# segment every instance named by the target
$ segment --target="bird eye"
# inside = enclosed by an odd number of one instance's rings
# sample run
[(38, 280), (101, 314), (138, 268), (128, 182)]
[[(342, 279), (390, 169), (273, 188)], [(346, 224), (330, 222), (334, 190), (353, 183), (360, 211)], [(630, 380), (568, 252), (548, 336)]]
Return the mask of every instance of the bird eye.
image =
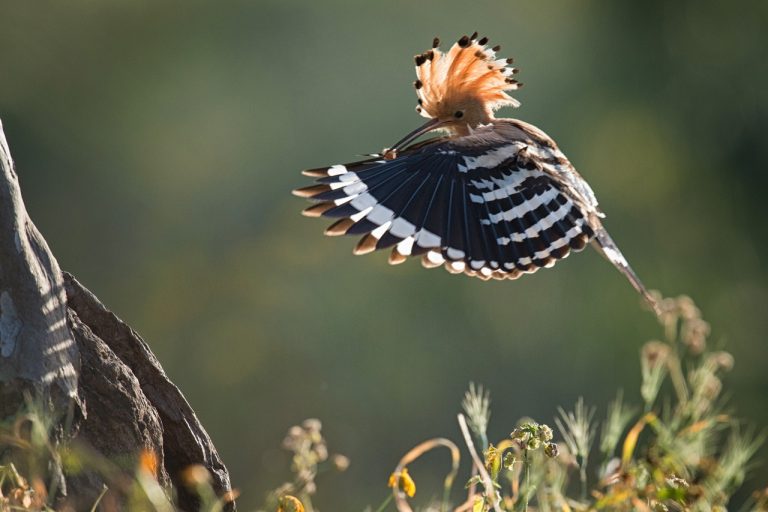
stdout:
[(463, 111), (457, 111), (454, 113), (454, 117), (458, 119), (463, 117), (464, 113)]

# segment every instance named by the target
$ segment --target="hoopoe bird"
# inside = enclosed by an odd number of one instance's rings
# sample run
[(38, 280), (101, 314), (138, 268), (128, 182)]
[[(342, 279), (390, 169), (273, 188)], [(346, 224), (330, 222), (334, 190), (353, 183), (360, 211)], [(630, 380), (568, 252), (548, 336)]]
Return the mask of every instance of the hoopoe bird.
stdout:
[[(437, 37), (429, 50), (415, 57), (417, 79), (414, 84), (418, 98), (417, 112), (429, 120), (390, 148), (361, 161), (303, 171), (304, 175), (316, 178), (316, 184), (294, 190), (294, 194), (316, 203), (302, 211), (305, 216), (339, 218), (324, 232), (329, 235), (361, 235), (353, 254), (363, 254), (392, 247), (388, 263), (397, 264), (418, 255), (426, 268), (444, 266), (450, 273), (462, 273), (484, 279), (513, 279), (549, 266), (591, 244), (619, 270), (657, 313), (658, 307), (602, 224), (603, 215), (591, 188), (549, 136), (535, 126), (516, 119), (496, 118), (493, 113), (502, 106), (518, 107), (520, 103), (506, 92), (516, 90), (523, 85), (512, 77), (518, 70), (510, 66), (513, 60), (495, 57), (500, 47), (487, 48), (488, 39), (474, 35), (461, 37), (447, 52), (440, 51)], [(439, 130), (442, 135), (413, 144), (422, 135)]]

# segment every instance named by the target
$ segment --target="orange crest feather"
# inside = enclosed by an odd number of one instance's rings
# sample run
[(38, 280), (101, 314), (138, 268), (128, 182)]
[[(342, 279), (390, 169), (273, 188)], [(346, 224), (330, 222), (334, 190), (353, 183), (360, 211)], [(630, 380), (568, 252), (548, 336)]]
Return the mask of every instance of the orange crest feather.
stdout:
[(518, 107), (520, 102), (508, 95), (505, 91), (518, 89), (522, 84), (511, 78), (518, 70), (508, 66), (513, 59), (496, 59), (496, 53), (501, 47), (486, 48), (487, 38), (476, 39), (476, 32), (472, 37), (464, 36), (445, 53), (438, 48), (439, 40), (435, 39), (432, 49), (415, 57), (417, 78), (415, 85), (419, 99), (417, 110), (423, 117), (432, 118), (447, 117), (460, 108), (481, 109), (483, 113), (490, 117), (495, 110), (504, 106)]

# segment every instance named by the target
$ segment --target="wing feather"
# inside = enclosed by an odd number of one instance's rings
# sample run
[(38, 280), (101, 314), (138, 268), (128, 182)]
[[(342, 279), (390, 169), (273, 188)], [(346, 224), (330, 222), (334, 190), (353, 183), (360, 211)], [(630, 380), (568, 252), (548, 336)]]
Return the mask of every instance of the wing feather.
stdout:
[(322, 216), (339, 219), (327, 230), (328, 234), (363, 235), (355, 248), (356, 255), (394, 247), (389, 260), (393, 263), (403, 262), (408, 256), (421, 255), (424, 265), (430, 267), (445, 265), (450, 272), (462, 272), (482, 278), (515, 278), (553, 264), (573, 251), (581, 250), (594, 235), (587, 222), (588, 214), (577, 199), (535, 160), (537, 149), (525, 144), (503, 141), (470, 148), (459, 148), (452, 140), (440, 139), (434, 142), (422, 143), (400, 152), (397, 158), (390, 160), (374, 158), (354, 163), (310, 170), (305, 173), (317, 178), (315, 185), (300, 189), (295, 193), (317, 203), (304, 211), (309, 216)]

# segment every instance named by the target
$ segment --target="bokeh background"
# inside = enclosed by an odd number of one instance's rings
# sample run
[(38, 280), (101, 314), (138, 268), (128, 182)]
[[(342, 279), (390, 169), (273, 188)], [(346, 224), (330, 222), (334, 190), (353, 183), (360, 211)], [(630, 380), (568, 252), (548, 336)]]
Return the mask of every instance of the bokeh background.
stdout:
[[(306, 182), (301, 169), (349, 161), (390, 144), (422, 121), (414, 111), (412, 56), (428, 47), (435, 34), (448, 41), (478, 29), (515, 58), (526, 86), (516, 95), (524, 106), (507, 114), (532, 122), (551, 134), (592, 185), (608, 215), (606, 224), (648, 287), (693, 297), (713, 326), (712, 340), (733, 352), (737, 365), (727, 381), (732, 406), (756, 426), (768, 425), (768, 292), (766, 196), (768, 189), (768, 2), (706, 0), (626, 2), (527, 0), (341, 2), (308, 0), (205, 2), (13, 2), (0, 0), (0, 114), (17, 164), (28, 209), (62, 264), (147, 338), (173, 380), (181, 387), (209, 430), (242, 493), (242, 508), (252, 509), (287, 475), (288, 457), (279, 448), (285, 429), (307, 417), (322, 418), (331, 448), (353, 459), (347, 474), (321, 479), (316, 504), (324, 510), (360, 510), (384, 497), (387, 476), (402, 453), (426, 436), (458, 436), (454, 418), (467, 382), (478, 381), (493, 390), (492, 438), (505, 435), (523, 414), (549, 423), (558, 405), (569, 406), (580, 396), (601, 409), (620, 387), (638, 403), (639, 347), (661, 331), (627, 282), (591, 249), (550, 269), (514, 282), (484, 282), (421, 267), (415, 262), (389, 268), (384, 254), (353, 258), (353, 240), (322, 237), (323, 222), (298, 215), (305, 203), (288, 193)], [(425, 498), (429, 496), (427, 473), (443, 469), (444, 454), (412, 468)], [(750, 485), (765, 485), (768, 467), (757, 471)]]

